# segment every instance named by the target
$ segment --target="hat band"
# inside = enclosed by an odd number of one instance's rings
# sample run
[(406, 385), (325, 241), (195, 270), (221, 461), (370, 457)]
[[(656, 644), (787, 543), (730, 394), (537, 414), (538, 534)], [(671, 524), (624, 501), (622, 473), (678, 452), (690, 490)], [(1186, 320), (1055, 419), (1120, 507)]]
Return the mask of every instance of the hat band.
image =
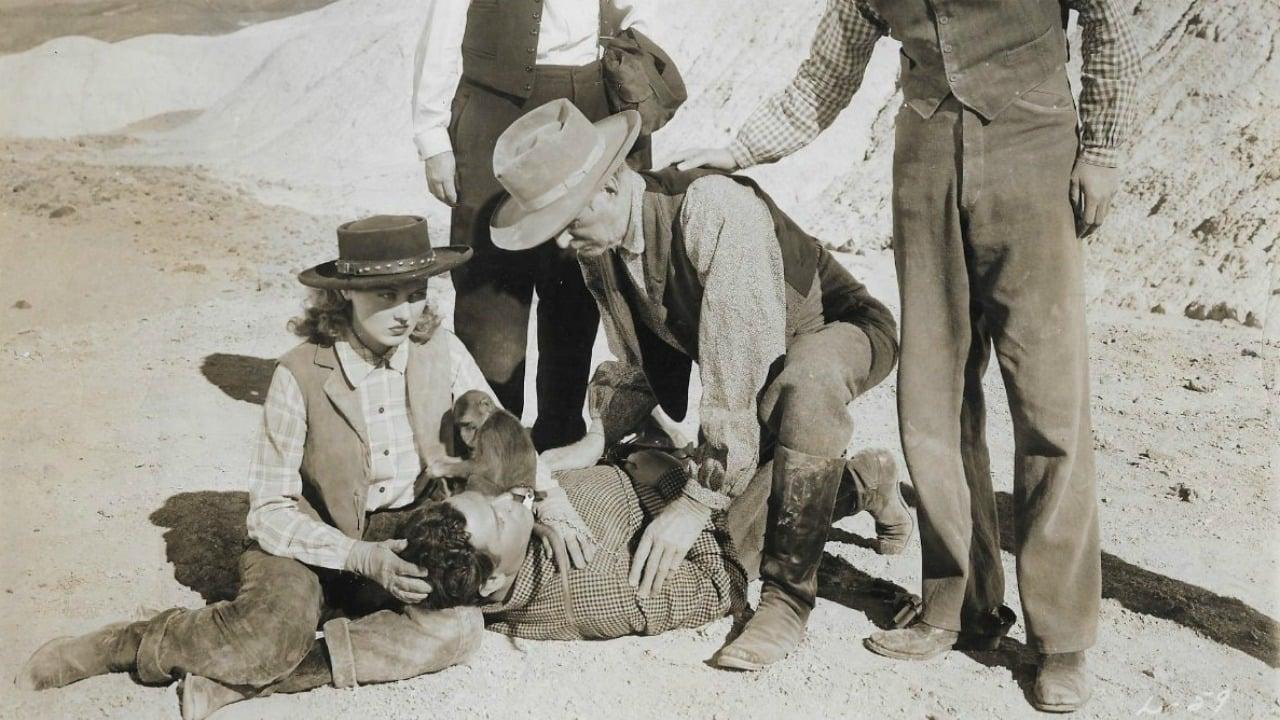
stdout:
[(534, 211), (543, 209), (568, 194), (592, 169), (603, 154), (605, 144), (603, 137), (597, 137), (596, 142), (583, 164), (545, 192), (531, 199), (516, 198), (517, 202), (521, 208), (527, 211)]
[(343, 260), (336, 260), (335, 269), (340, 273), (346, 275), (371, 276), (390, 275), (412, 271), (425, 266), (434, 261), (435, 255), (433, 250), (429, 250), (425, 253), (411, 258), (391, 260), (365, 261)]

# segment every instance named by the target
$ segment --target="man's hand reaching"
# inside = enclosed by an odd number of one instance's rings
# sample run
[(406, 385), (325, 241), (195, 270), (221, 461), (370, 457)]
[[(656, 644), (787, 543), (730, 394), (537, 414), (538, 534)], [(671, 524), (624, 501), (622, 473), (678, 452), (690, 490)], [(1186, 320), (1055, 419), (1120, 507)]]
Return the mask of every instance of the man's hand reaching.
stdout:
[[(544, 545), (555, 541), (560, 544), (574, 568), (585, 568), (595, 556), (596, 545), (588, 527), (570, 503), (563, 488), (555, 486), (547, 490), (544, 499), (538, 501), (535, 506), (535, 513), (539, 522), (556, 530), (555, 536), (543, 536)], [(563, 556), (553, 551), (553, 558)], [(561, 572), (567, 572), (568, 568), (561, 568)]]
[(726, 146), (719, 148), (691, 148), (677, 152), (672, 159), (672, 164), (676, 165), (678, 170), (684, 171), (700, 167), (704, 167), (731, 172), (738, 170), (739, 168), (730, 151)]
[(392, 595), (406, 604), (416, 604), (427, 598), (432, 589), (430, 583), (424, 579), (428, 574), (426, 570), (402, 559), (395, 553), (406, 548), (407, 543), (403, 538), (378, 542), (356, 541), (346, 561), (345, 569), (370, 579), (382, 586)]

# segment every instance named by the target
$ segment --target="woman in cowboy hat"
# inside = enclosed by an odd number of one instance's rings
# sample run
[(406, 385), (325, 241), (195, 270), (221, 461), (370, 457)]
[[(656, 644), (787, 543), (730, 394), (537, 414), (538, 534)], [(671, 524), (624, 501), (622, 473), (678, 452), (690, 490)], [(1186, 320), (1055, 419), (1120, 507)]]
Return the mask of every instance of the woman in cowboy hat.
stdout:
[[(424, 219), (410, 216), (376, 216), (338, 227), (339, 258), (303, 271), (298, 279), (313, 290), (304, 315), (289, 324), (305, 340), (280, 358), (265, 401), (263, 419), (250, 470), (249, 547), (240, 558), (241, 585), (237, 598), (198, 609), (170, 609), (147, 621), (115, 623), (83, 636), (54, 639), (38, 650), (24, 666), (18, 683), (32, 689), (59, 687), (101, 673), (134, 670), (143, 681), (160, 683), (191, 672), (230, 685), (260, 687), (288, 674), (304, 657), (323, 618), (336, 608), (369, 607), (402, 605), (396, 646), (413, 657), (416, 672), (431, 672), (459, 661), (477, 646), (483, 621), (469, 608), (445, 610), (471, 594), (453, 592), (469, 579), (451, 576), (469, 564), (449, 562), (444, 568), (420, 568), (398, 557), (404, 541), (378, 541), (368, 531), (375, 517), (384, 532), (401, 515), (384, 512), (413, 504), (423, 484), (416, 481), (430, 461), (449, 454), (453, 434), (449, 412), (456, 398), (469, 390), (491, 391), (463, 344), (439, 323), (427, 305), (427, 280), (467, 262), (473, 251), (463, 247), (432, 248)], [(348, 657), (352, 634), (344, 617), (323, 624), (332, 657)], [(460, 614), (457, 622), (423, 624), (425, 608)], [(184, 699), (184, 716), (201, 714)]]

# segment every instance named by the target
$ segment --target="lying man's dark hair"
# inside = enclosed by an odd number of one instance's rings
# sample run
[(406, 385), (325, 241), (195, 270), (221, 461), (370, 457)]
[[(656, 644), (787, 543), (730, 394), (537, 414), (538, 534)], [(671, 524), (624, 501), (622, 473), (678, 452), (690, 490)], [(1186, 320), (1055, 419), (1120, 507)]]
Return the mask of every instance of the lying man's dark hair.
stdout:
[(441, 502), (429, 504), (415, 511), (405, 526), (404, 537), (408, 546), (399, 554), (402, 558), (427, 570), (432, 590), (422, 605), (434, 609), (483, 604), (486, 600), (480, 593), (480, 589), (493, 573), (496, 563), (490, 555), (476, 549), (471, 543), (471, 537), (466, 528), (466, 518), (461, 511), (448, 504)]

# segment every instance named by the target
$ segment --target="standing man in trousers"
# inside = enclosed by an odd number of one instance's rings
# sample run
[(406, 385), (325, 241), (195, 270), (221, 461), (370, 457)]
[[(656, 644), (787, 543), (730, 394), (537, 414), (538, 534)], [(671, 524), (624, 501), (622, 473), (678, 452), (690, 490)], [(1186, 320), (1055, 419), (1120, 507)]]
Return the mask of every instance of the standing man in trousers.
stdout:
[[(498, 250), (490, 243), (488, 217), (501, 190), (492, 173), (492, 153), (497, 136), (516, 118), (552, 99), (567, 98), (592, 120), (609, 115), (599, 59), (600, 36), (631, 27), (647, 32), (634, 0), (427, 0), (426, 23), (417, 48), (413, 109), (415, 141), (432, 195), (452, 208), (451, 243), (473, 248), (474, 263), (451, 274), (456, 293), (455, 327), (503, 406), (519, 416), (523, 411), (526, 343), (532, 294), (536, 288), (539, 299), (537, 392), (538, 414), (531, 436), (539, 450), (571, 443), (586, 431), (582, 416), (591, 355), (599, 318), (573, 255), (552, 245), (515, 253)], [(648, 154), (642, 147), (630, 160), (637, 167)]]
[[(1090, 418), (1080, 239), (1102, 223), (1120, 179), (1121, 147), (1131, 132), (1139, 57), (1114, 0), (830, 0), (809, 56), (788, 88), (758, 109), (728, 148), (687, 152), (682, 166), (706, 164), (728, 170), (775, 160), (811, 142), (847, 106), (858, 87), (875, 43), (886, 34), (902, 42), (901, 84), (905, 101), (897, 117), (893, 182), (893, 242), (902, 306), (899, 406), (902, 446), (919, 498), (923, 560), (923, 614), (906, 628), (875, 633), (865, 643), (874, 652), (899, 659), (928, 659), (960, 644), (995, 645), (1000, 637), (988, 621), (1004, 596), (996, 513), (990, 478), (981, 382), (993, 342), (1011, 408), (1015, 440), (1014, 514), (1018, 578), (1030, 646), (1042, 654), (1031, 702), (1042, 711), (1070, 712), (1085, 704), (1090, 694), (1083, 653), (1095, 642), (1100, 591), (1100, 560)], [(1067, 76), (1066, 10), (1077, 10), (1082, 31), (1083, 78), (1079, 124)]]

